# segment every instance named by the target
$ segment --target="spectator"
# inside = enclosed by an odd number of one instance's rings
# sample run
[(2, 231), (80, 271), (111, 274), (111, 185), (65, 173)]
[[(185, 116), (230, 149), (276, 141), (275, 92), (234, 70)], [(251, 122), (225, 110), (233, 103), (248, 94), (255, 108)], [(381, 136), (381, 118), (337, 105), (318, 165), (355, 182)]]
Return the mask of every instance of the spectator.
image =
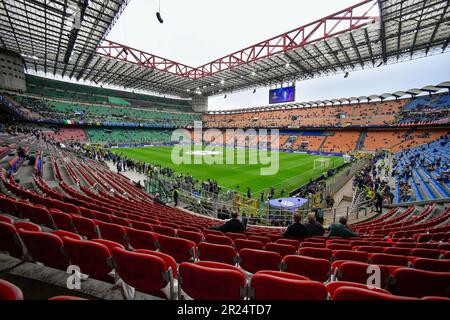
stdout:
[(213, 226), (209, 229), (222, 231), (224, 233), (230, 232), (239, 233), (243, 233), (246, 229), (244, 224), (238, 219), (238, 215), (236, 212), (232, 212), (231, 215), (231, 219), (226, 222), (225, 224), (218, 226)]
[(175, 207), (178, 206), (178, 191), (175, 187), (173, 191), (173, 195), (174, 205)]
[(164, 201), (161, 198), (160, 193), (156, 193), (154, 199), (152, 200), (156, 203), (162, 204), (165, 205)]
[(301, 223), (301, 217), (300, 213), (295, 213), (294, 216), (294, 223), (287, 227), (286, 231), (283, 235), (284, 238), (304, 238), (308, 237), (308, 231), (306, 227)]
[(323, 225), (316, 221), (316, 216), (314, 213), (310, 213), (308, 216), (308, 220), (305, 226), (308, 231), (308, 235), (309, 237), (316, 236), (323, 236), (324, 232), (324, 230)]
[(347, 225), (347, 218), (343, 217), (339, 218), (339, 223), (335, 224), (331, 224), (329, 227), (329, 232), (328, 237), (341, 237), (345, 238), (350, 237), (359, 237), (358, 233), (355, 232), (350, 229)]

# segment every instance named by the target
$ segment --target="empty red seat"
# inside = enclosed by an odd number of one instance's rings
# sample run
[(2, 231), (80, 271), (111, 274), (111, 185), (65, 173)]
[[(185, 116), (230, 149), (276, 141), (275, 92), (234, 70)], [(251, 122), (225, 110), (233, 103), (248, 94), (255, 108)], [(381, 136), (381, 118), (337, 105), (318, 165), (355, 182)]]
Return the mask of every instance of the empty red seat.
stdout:
[(50, 298), (47, 300), (54, 301), (74, 301), (83, 300), (87, 300), (87, 299), (79, 297), (73, 296), (55, 296)]
[(296, 254), (296, 249), (294, 246), (290, 245), (283, 244), (277, 243), (267, 243), (264, 250), (276, 252), (282, 257), (286, 256), (287, 255), (292, 255)]
[(312, 280), (316, 281), (325, 282), (329, 278), (330, 272), (331, 263), (325, 259), (306, 256), (292, 255), (288, 255), (283, 258), (282, 266), (284, 271), (304, 276)]
[(154, 231), (152, 225), (146, 222), (138, 221), (131, 221), (132, 226), (135, 230), (136, 229), (144, 231)]
[(412, 263), (414, 267), (414, 268), (424, 270), (439, 272), (450, 272), (450, 259), (438, 259), (420, 258), (416, 258), (412, 260)]
[(450, 243), (441, 243), (439, 244), (437, 249), (441, 250), (450, 251)]
[(352, 250), (352, 245), (348, 244), (334, 243), (327, 243), (326, 247), (329, 249), (334, 250)]
[(179, 283), (181, 290), (179, 290), (179, 298), (182, 299), (186, 295), (195, 300), (241, 300), (245, 297), (241, 294), (246, 284), (246, 278), (243, 272), (237, 268), (229, 265), (215, 262), (198, 262), (194, 263), (182, 262), (179, 267), (179, 274), (180, 278)]
[(109, 282), (113, 282), (114, 278), (109, 275), (113, 270), (112, 257), (110, 250), (104, 245), (97, 242), (86, 240), (78, 240), (66, 237), (68, 238), (63, 238), (64, 246), (72, 265), (76, 265), (79, 267), (82, 274), (86, 274), (93, 278), (103, 281)]
[(439, 243), (417, 243), (416, 248), (429, 249), (438, 249)]
[(17, 200), (15, 204), (16, 206), (17, 212), (21, 218), (22, 217), (24, 219), (34, 220), (33, 206), (27, 201), (21, 200)]
[[(169, 256), (161, 253), (149, 254), (153, 251), (141, 250), (133, 252), (118, 248), (114, 248), (112, 253), (115, 265), (115, 270), (120, 278), (128, 285), (134, 288), (138, 291), (160, 297), (164, 297), (171, 298), (169, 293), (167, 297), (161, 290), (169, 284), (171, 293), (173, 292), (173, 281), (176, 270), (176, 262)], [(127, 298), (133, 298), (132, 294), (126, 294)]]
[(167, 226), (157, 225), (153, 224), (152, 226), (154, 231), (155, 232), (159, 234), (168, 236), (175, 237), (176, 235), (176, 229)]
[(211, 243), (225, 245), (231, 245), (233, 244), (233, 240), (230, 238), (226, 236), (222, 236), (213, 234), (205, 234), (205, 238), (208, 243)]
[(72, 217), (72, 221), (76, 230), (77, 230), (77, 233), (84, 237), (88, 239), (94, 239), (99, 237), (98, 232), (96, 225), (95, 220), (90, 219), (79, 215), (73, 215)]
[(7, 281), (0, 279), (0, 301), (5, 300), (23, 300), (23, 294), (20, 288), (19, 288), (13, 284)]
[(299, 251), (300, 254), (303, 255), (312, 257), (325, 259), (329, 261), (330, 261), (332, 254), (332, 250), (325, 248), (300, 248)]
[(382, 241), (375, 241), (371, 243), (371, 246), (376, 246), (387, 247), (391, 247), (394, 245), (390, 242)]
[(369, 254), (366, 252), (355, 251), (349, 250), (333, 250), (333, 255), (332, 257), (334, 261), (343, 260), (354, 261), (367, 262), (369, 258)]
[(203, 242), (198, 245), (198, 256), (201, 261), (211, 261), (223, 263), (233, 265), (235, 264), (236, 255), (237, 255), (235, 248), (227, 245), (221, 245)]
[(110, 223), (108, 223), (101, 221), (97, 221), (97, 225), (99, 229), (101, 238), (104, 239), (113, 241), (119, 243), (125, 247), (126, 249), (128, 246), (128, 244), (126, 232), (126, 228), (122, 226)]
[(76, 231), (73, 224), (71, 215), (68, 214), (60, 211), (56, 209), (51, 209), (50, 212), (51, 217), (54, 222), (57, 229), (60, 229), (71, 232), (76, 232)]
[(83, 217), (91, 219), (95, 219), (95, 214), (93, 210), (83, 207), (80, 207), (80, 213)]
[(384, 253), (388, 254), (397, 255), (407, 256), (411, 255), (411, 250), (412, 249), (408, 248), (392, 247), (388, 247), (384, 249)]
[(262, 250), (264, 246), (262, 242), (254, 240), (238, 239), (237, 238), (234, 242), (234, 245), (237, 251), (239, 252), (243, 249), (245, 248), (252, 249)]
[(206, 229), (205, 229), (202, 231), (204, 235), (210, 234), (215, 235), (219, 235), (223, 236), (224, 234), (224, 233), (218, 230)]
[(3, 213), (4, 212), (10, 214), (17, 217), (19, 216), (17, 212), (16, 206), (16, 202), (17, 202), (15, 198), (7, 197), (1, 197), (0, 200), (0, 207)]
[(275, 252), (244, 248), (239, 253), (239, 263), (240, 267), (247, 271), (251, 273), (255, 273), (261, 270), (280, 270), (280, 265), (282, 258), (279, 254)]
[[(335, 273), (337, 280), (342, 281), (356, 282), (358, 283), (367, 284), (368, 278), (374, 273), (368, 273), (370, 264), (361, 262), (353, 261), (345, 261), (340, 264)], [(380, 285), (382, 289), (386, 286), (386, 282), (390, 274), (391, 270), (388, 266), (379, 265), (380, 270), (381, 274), (381, 281)]]
[(65, 208), (64, 212), (71, 214), (80, 214), (80, 211), (78, 207), (70, 203), (65, 203)]
[(158, 238), (158, 236), (156, 233), (149, 231), (140, 230), (131, 228), (128, 228), (126, 232), (127, 232), (128, 239), (129, 243), (133, 249), (139, 249), (156, 250), (157, 248), (156, 242)]
[(357, 247), (353, 247), (353, 250), (366, 252), (369, 253), (383, 253), (384, 251), (384, 247), (378, 246), (355, 246)]
[(301, 243), (300, 242), (300, 247), (305, 248), (325, 248), (326, 246), (326, 244), (325, 243), (317, 242), (311, 242), (305, 241)]
[(19, 228), (18, 232), (26, 247), (28, 252), (34, 261), (43, 263), (46, 266), (62, 270), (66, 270), (69, 265), (69, 261), (63, 249), (63, 242), (61, 238), (53, 234), (42, 232), (27, 231)]
[(22, 257), (22, 246), (20, 242), (19, 235), (14, 225), (9, 223), (0, 221), (0, 250), (8, 253), (12, 256), (21, 259)]
[(163, 235), (158, 235), (158, 245), (160, 251), (169, 255), (173, 257), (178, 264), (185, 261), (195, 260), (197, 254), (197, 250), (196, 246), (194, 242), (186, 239), (167, 236)]
[(292, 245), (296, 248), (298, 248), (300, 244), (300, 241), (291, 239), (280, 239), (276, 240), (276, 243), (283, 244)]
[(111, 216), (110, 214), (98, 211), (94, 211), (94, 215), (95, 219), (101, 221), (109, 223), (111, 222)]
[(111, 253), (114, 248), (118, 248), (125, 249), (125, 248), (123, 245), (116, 242), (104, 239), (92, 239), (91, 241), (102, 244), (103, 245), (107, 247)]
[(247, 239), (247, 236), (245, 234), (241, 233), (226, 232), (225, 236), (230, 237), (233, 241), (237, 239)]
[(332, 300), (334, 300), (334, 296), (335, 292), (338, 288), (346, 286), (347, 287), (353, 287), (365, 289), (381, 293), (390, 294), (388, 291), (380, 288), (374, 287), (370, 287), (366, 284), (362, 284), (354, 282), (342, 281), (333, 281), (326, 284), (326, 288)]
[(192, 226), (188, 226), (184, 225), (186, 226), (181, 226), (179, 229), (187, 231), (196, 232), (202, 232), (202, 229), (197, 227)]
[(387, 293), (379, 292), (375, 290), (360, 288), (352, 286), (343, 286), (336, 289), (333, 300), (414, 300), (414, 298), (409, 297), (397, 296)]
[(259, 241), (265, 246), (267, 244), (271, 242), (271, 238), (265, 236), (251, 235), (248, 238), (248, 240), (252, 240)]
[(177, 236), (181, 238), (190, 240), (194, 242), (197, 246), (204, 240), (204, 237), (202, 233), (178, 229), (177, 234)]
[(441, 251), (436, 249), (425, 249), (415, 248), (417, 249), (412, 249), (410, 254), (413, 256), (427, 258), (432, 258), (437, 259), (440, 257), (441, 253)]
[(281, 274), (277, 276), (258, 272), (251, 277), (250, 284), (253, 299), (256, 300), (325, 300), (327, 296), (327, 292), (324, 285), (321, 282), (300, 279), (295, 279), (291, 276), (287, 277)]
[(397, 295), (413, 297), (438, 296), (448, 297), (450, 292), (450, 272), (437, 272), (408, 268), (399, 268), (392, 271), (392, 277), (389, 282), (388, 290), (392, 293)]
[(33, 209), (34, 221), (38, 224), (43, 225), (54, 230), (56, 227), (52, 218), (47, 208), (43, 206), (39, 205), (33, 205)]
[(416, 243), (414, 242), (399, 242), (394, 246), (396, 247), (392, 247), (395, 249), (396, 248), (416, 248)]
[(405, 256), (398, 255), (394, 255), (382, 253), (371, 254), (369, 261), (369, 263), (373, 264), (382, 265), (404, 266), (407, 266), (409, 262), (409, 259)]
[(41, 227), (40, 226), (30, 222), (26, 221), (17, 221), (14, 225), (18, 231), (18, 229), (23, 229), (29, 231), (34, 231), (38, 232), (41, 231)]
[(0, 222), (7, 222), (5, 223), (13, 224), (14, 222), (15, 221), (11, 218), (3, 215), (0, 215)]
[(56, 230), (51, 232), (52, 234), (56, 235), (62, 239), (65, 237), (72, 238), (70, 239), (82, 240), (82, 237), (79, 235), (75, 233), (70, 232), (62, 230)]
[(130, 227), (131, 223), (132, 222), (128, 219), (111, 215), (111, 223), (112, 223), (123, 226), (128, 227)]
[(362, 240), (351, 240), (350, 243), (353, 247), (358, 246), (369, 246), (371, 242), (370, 241)]

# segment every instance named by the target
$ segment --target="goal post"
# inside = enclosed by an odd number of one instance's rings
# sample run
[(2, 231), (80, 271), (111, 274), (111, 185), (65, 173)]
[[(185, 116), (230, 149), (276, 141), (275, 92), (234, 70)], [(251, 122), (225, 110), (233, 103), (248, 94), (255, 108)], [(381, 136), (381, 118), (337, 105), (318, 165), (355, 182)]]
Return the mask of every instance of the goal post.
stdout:
[(330, 159), (328, 158), (317, 158), (319, 159), (315, 159), (313, 165), (313, 170), (325, 170), (329, 168), (330, 166)]

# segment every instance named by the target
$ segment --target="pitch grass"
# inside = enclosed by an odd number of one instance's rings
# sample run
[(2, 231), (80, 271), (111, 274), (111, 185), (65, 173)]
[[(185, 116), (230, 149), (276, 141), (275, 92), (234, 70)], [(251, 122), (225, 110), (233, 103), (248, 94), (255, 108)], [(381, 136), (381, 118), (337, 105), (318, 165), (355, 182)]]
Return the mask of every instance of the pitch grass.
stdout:
[[(303, 154), (279, 152), (279, 169), (278, 173), (274, 175), (264, 176), (260, 175), (260, 171), (261, 167), (268, 167), (268, 165), (256, 164), (249, 164), (248, 157), (248, 149), (245, 154), (246, 159), (245, 164), (216, 164), (212, 165), (204, 164), (185, 164), (177, 165), (173, 163), (171, 157), (172, 147), (168, 146), (160, 146), (156, 147), (120, 148), (115, 148), (109, 149), (113, 152), (121, 154), (125, 157), (155, 165), (159, 165), (173, 169), (178, 173), (182, 173), (185, 175), (191, 175), (196, 179), (202, 180), (213, 179), (217, 181), (220, 186), (246, 193), (249, 186), (253, 195), (259, 198), (260, 192), (265, 191), (265, 199), (270, 186), (275, 188), (276, 196), (280, 196), (281, 189), (285, 190), (285, 197), (291, 191), (307, 183), (312, 179), (319, 177), (323, 172), (329, 170), (313, 170), (314, 160), (320, 158), (330, 158), (330, 168), (334, 168), (342, 164), (344, 161), (342, 157), (327, 157), (316, 155)], [(194, 163), (193, 157), (203, 157), (191, 155), (192, 163)], [(238, 155), (235, 148), (235, 160)]]

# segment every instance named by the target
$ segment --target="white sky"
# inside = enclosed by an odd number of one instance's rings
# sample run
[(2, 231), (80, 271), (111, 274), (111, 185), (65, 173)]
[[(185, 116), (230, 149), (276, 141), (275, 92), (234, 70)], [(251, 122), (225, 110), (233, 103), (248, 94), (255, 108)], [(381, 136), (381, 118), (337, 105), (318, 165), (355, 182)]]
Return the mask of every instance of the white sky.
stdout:
[[(358, 0), (231, 0), (161, 0), (161, 14), (165, 22), (161, 25), (154, 16), (158, 8), (158, 0), (132, 0), (110, 33), (107, 38), (114, 41), (194, 67), (201, 65), (228, 54), (345, 8), (358, 2)], [(448, 53), (436, 56), (389, 66), (354, 72), (346, 79), (341, 75), (310, 80), (297, 83), (296, 102), (306, 101), (375, 94), (415, 88), (450, 80), (450, 61)], [(227, 109), (268, 105), (268, 88), (258, 88), (254, 95), (251, 90), (227, 95), (227, 100), (222, 95), (209, 98), (210, 110)]]

